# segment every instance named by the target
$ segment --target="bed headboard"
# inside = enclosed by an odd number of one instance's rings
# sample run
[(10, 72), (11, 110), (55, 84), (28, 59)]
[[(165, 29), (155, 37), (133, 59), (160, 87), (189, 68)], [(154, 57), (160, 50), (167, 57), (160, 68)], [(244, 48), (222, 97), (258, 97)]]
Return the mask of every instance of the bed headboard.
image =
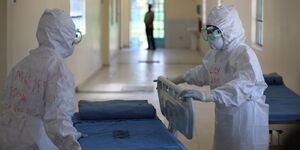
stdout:
[(169, 130), (174, 134), (177, 130), (183, 134), (186, 138), (191, 139), (193, 138), (195, 126), (194, 106), (192, 98), (185, 101), (182, 101), (179, 97), (180, 93), (184, 90), (182, 88), (176, 85), (163, 76), (160, 76), (157, 81), (157, 88), (160, 104), (161, 111), (162, 113), (166, 118), (169, 122)]

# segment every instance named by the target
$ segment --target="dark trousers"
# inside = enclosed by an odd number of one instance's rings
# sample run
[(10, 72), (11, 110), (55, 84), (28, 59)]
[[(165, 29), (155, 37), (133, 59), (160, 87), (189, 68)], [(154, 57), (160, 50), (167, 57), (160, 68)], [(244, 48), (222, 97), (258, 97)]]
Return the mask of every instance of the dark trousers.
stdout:
[(148, 49), (150, 49), (155, 50), (156, 48), (155, 41), (153, 35), (153, 28), (147, 28), (146, 26), (146, 32), (148, 44)]

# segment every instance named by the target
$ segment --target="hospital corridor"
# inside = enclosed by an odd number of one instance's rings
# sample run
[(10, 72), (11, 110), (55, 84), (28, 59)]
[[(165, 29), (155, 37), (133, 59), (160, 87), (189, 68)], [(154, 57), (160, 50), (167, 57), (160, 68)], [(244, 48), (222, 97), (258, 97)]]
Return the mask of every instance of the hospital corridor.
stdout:
[[(182, 74), (188, 69), (196, 65), (202, 57), (200, 52), (181, 49), (159, 49), (155, 52), (143, 50), (122, 49), (122, 51), (113, 61), (111, 65), (100, 70), (84, 84), (78, 87), (77, 99), (98, 101), (105, 100), (123, 99), (128, 100), (148, 100), (156, 109), (159, 117), (161, 117), (163, 122), (167, 123), (160, 111), (158, 96), (156, 89), (156, 83), (152, 80), (156, 80), (158, 76), (174, 76)], [(213, 114), (214, 106), (211, 104), (205, 104), (199, 105), (195, 104), (197, 113), (204, 113), (209, 116), (198, 116), (197, 120), (199, 124), (199, 128), (195, 129), (197, 130), (196, 137), (192, 140), (187, 140), (182, 136), (183, 142), (189, 145), (188, 149), (212, 149), (213, 129), (214, 116)], [(188, 53), (190, 55), (183, 56), (183, 55)], [(202, 135), (205, 134), (205, 139)], [(182, 56), (184, 57), (177, 57)]]
[(0, 0), (0, 150), (268, 150), (300, 150), (300, 28), (300, 1), (294, 0), (121, 0)]

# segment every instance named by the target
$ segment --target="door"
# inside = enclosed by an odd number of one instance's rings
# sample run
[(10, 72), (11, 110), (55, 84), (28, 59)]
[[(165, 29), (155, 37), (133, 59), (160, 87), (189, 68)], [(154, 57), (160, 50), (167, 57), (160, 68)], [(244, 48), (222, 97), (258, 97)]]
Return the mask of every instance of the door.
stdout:
[(145, 15), (148, 10), (148, 4), (152, 4), (153, 8), (152, 9), (155, 15), (154, 22), (154, 36), (156, 43), (157, 48), (164, 48), (165, 46), (165, 5), (164, 0), (132, 0), (131, 3), (131, 11), (130, 32), (130, 44), (132, 48), (146, 48), (147, 46), (147, 40), (145, 31), (144, 18)]

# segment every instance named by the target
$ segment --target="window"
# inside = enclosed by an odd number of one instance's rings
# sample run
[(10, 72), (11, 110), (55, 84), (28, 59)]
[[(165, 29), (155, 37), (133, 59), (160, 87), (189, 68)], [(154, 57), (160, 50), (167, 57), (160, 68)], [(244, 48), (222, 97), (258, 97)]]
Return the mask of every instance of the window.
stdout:
[(155, 15), (154, 22), (154, 29), (153, 33), (155, 38), (163, 38), (165, 37), (164, 26), (164, 21), (165, 17), (164, 10), (164, 0), (153, 0), (152, 2), (153, 6), (153, 10)]
[(263, 33), (264, 27), (263, 29), (264, 23), (264, 0), (257, 0), (256, 18), (256, 30), (255, 43), (260, 46), (263, 46)]
[(85, 0), (70, 0), (70, 15), (76, 27), (77, 30), (78, 28), (81, 32), (83, 36), (86, 32), (86, 28), (85, 15)]

